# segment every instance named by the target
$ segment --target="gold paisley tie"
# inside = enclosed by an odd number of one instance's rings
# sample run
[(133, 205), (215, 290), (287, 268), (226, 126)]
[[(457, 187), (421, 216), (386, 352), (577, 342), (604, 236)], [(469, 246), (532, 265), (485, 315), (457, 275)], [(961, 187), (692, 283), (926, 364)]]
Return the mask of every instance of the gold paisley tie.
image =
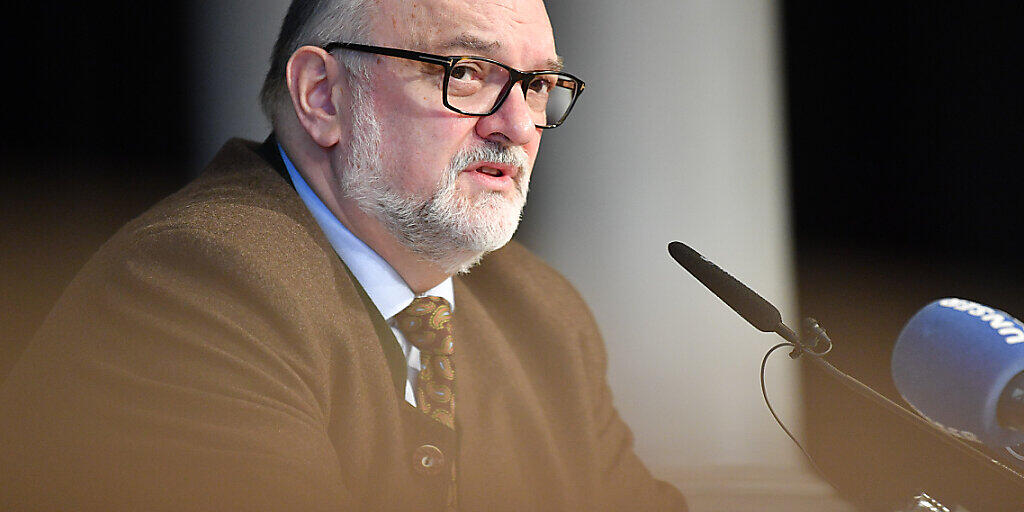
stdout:
[[(435, 420), (454, 430), (455, 426), (455, 369), (452, 363), (454, 348), (453, 328), (451, 322), (451, 306), (444, 298), (432, 296), (415, 298), (411, 304), (395, 316), (396, 326), (410, 343), (420, 350), (421, 367), (415, 388), (415, 394), (418, 408)], [(452, 511), (456, 510), (456, 468), (454, 458), (451, 458), (451, 480), (446, 499), (446, 509)]]

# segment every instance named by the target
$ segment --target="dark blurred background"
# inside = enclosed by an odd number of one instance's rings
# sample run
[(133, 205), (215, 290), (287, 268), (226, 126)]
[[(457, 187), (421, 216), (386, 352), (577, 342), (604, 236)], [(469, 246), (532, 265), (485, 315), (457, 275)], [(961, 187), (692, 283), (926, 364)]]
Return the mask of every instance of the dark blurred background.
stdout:
[(92, 253), (122, 224), (186, 182), (188, 150), (185, 140), (187, 127), (184, 5), (173, 2), (104, 1), (100, 2), (19, 2), (8, 6), (1, 22), (8, 94), (4, 104), (0, 143), (0, 203), (2, 210), (0, 291), (3, 328), (0, 373), (5, 376), (22, 348), (71, 278)]
[[(1024, 160), (1024, 101), (1021, 66), (1024, 5), (1010, 2), (944, 3), (899, 2), (867, 3), (789, 1), (783, 7), (789, 137), (799, 299), (802, 314), (817, 317), (836, 342), (832, 362), (888, 396), (897, 396), (889, 374), (890, 351), (904, 323), (920, 308), (938, 297), (959, 296), (1002, 309), (1019, 317), (1024, 314), (1024, 270), (1019, 253), (1024, 225), (1021, 164)], [(822, 458), (822, 465), (853, 499), (874, 505), (907, 492), (907, 485), (933, 489), (944, 471), (961, 477), (957, 492), (967, 492), (973, 477), (991, 479), (984, 469), (943, 457), (929, 457), (924, 451), (941, 448), (914, 444), (913, 436), (893, 425), (888, 415), (861, 401), (846, 402), (844, 390), (816, 372), (804, 371), (805, 416), (812, 450)], [(857, 453), (864, 445), (843, 440), (860, 436), (879, 440), (876, 454)]]
[[(832, 362), (883, 392), (895, 396), (888, 373), (888, 355), (903, 323), (921, 306), (940, 296), (961, 296), (1024, 316), (1024, 274), (1018, 255), (1024, 218), (1020, 211), (1024, 178), (1019, 170), (1024, 157), (1024, 105), (1020, 66), (1024, 9), (1020, 3), (937, 4), (916, 2), (863, 3), (792, 1), (781, 4), (793, 221), (800, 310), (818, 318), (837, 342)], [(4, 106), (0, 156), (2, 208), (0, 292), (3, 330), (0, 376), (5, 374), (60, 292), (93, 251), (123, 223), (186, 182), (198, 169), (191, 168), (188, 139), (186, 13), (184, 3), (118, 1), (79, 3), (19, 3), (9, 8), (3, 22), (6, 80), (13, 87)], [(851, 411), (819, 376), (804, 374), (805, 414), (812, 449), (852, 496), (863, 495), (872, 482), (836, 469), (857, 455), (843, 451), (837, 432), (883, 421), (867, 411)], [(873, 467), (903, 464), (874, 460)]]

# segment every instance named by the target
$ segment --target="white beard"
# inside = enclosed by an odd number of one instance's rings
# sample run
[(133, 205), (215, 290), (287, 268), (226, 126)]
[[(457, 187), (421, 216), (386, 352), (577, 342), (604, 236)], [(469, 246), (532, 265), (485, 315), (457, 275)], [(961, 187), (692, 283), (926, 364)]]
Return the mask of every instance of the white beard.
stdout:
[[(353, 99), (353, 121), (349, 160), (340, 178), (341, 190), (365, 212), (380, 221), (399, 242), (425, 260), (437, 265), (447, 274), (465, 273), (487, 253), (506, 245), (517, 229), (528, 190), (529, 159), (525, 149), (519, 146), (507, 146), (491, 143), (461, 151), (453, 157), (430, 196), (421, 199), (399, 188), (396, 176), (386, 170), (382, 158), (382, 137), (369, 92), (365, 85), (356, 80), (352, 85)], [(483, 192), (473, 199), (459, 194), (457, 180), (462, 170), (476, 161), (491, 161), (516, 166), (519, 170), (515, 180), (514, 196), (508, 199), (498, 192)]]

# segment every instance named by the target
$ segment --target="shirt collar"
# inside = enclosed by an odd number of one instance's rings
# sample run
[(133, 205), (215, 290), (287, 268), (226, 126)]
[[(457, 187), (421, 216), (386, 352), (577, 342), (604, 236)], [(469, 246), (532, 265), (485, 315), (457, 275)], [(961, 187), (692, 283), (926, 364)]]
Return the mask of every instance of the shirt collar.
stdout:
[[(359, 283), (385, 319), (389, 319), (407, 307), (416, 296), (401, 277), (388, 262), (345, 227), (329, 210), (302, 177), (279, 144), (278, 149), (298, 194), (328, 239), (331, 245)], [(446, 299), (454, 310), (455, 305), (452, 280), (450, 277), (422, 295), (438, 296)]]

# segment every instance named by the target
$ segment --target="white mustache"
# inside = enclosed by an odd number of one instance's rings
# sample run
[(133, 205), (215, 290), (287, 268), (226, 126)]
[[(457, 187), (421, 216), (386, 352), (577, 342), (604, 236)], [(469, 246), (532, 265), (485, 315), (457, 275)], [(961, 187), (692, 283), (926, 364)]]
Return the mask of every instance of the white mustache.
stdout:
[(529, 165), (529, 159), (525, 149), (520, 146), (505, 146), (494, 143), (488, 143), (484, 145), (462, 150), (453, 157), (447, 170), (450, 177), (455, 178), (462, 170), (477, 162), (486, 161), (511, 165), (517, 168), (515, 180), (517, 184), (521, 182), (524, 172)]

